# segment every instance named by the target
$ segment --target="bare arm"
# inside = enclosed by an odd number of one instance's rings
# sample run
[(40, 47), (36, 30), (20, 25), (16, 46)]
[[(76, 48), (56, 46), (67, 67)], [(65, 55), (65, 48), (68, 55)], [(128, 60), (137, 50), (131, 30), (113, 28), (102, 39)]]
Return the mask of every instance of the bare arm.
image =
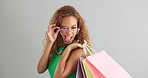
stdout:
[(46, 48), (39, 61), (37, 70), (39, 74), (43, 73), (47, 70), (48, 60), (49, 55), (51, 48), (53, 44), (54, 43), (49, 43), (51, 44), (48, 44)]
[[(72, 74), (76, 69), (78, 61), (79, 58), (82, 57), (82, 49), (80, 48), (78, 48), (72, 51), (72, 48), (71, 47), (67, 47), (61, 57), (61, 60), (60, 58), (58, 65), (57, 63), (57, 67), (54, 74), (54, 78), (65, 78)], [(79, 43), (78, 45), (80, 45)]]
[[(47, 36), (48, 34), (49, 43), (48, 43), (46, 48), (45, 49), (45, 50), (42, 55), (42, 56), (39, 61), (38, 65), (37, 70), (39, 74), (43, 73), (47, 70), (48, 60), (49, 54), (51, 50), (53, 44), (56, 39), (58, 34), (60, 30), (59, 31), (59, 27), (52, 27), (57, 25), (55, 25), (54, 23), (54, 25), (50, 25), (46, 31)], [(54, 30), (56, 29), (58, 29), (55, 33)]]

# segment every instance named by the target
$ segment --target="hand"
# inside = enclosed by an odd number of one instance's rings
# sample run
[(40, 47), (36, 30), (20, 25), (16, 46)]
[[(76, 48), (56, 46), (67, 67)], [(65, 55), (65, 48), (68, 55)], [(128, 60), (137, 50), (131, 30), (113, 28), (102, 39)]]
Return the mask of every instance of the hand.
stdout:
[(78, 48), (83, 48), (82, 44), (79, 43), (79, 40), (77, 40), (76, 43), (73, 43), (69, 45), (68, 44), (68, 49), (69, 47), (71, 51), (72, 50)]
[[(53, 25), (50, 25), (46, 31), (47, 37), (48, 35), (49, 41), (50, 43), (54, 43), (54, 41), (55, 41), (60, 30), (60, 27), (57, 27), (56, 24), (51, 24)], [(57, 30), (55, 33), (56, 28)]]

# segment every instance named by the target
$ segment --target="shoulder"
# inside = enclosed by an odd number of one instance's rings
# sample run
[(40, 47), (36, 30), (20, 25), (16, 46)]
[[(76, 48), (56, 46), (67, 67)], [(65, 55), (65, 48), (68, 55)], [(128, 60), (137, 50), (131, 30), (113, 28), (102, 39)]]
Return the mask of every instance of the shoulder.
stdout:
[(83, 49), (82, 48), (78, 48), (71, 51), (71, 56), (78, 57), (83, 57)]

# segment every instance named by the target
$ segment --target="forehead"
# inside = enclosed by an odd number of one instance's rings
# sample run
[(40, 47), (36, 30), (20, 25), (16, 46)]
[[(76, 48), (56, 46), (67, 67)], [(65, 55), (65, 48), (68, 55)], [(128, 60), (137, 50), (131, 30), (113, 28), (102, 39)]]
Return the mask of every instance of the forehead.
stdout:
[(73, 26), (77, 26), (77, 20), (74, 16), (70, 16), (68, 17), (64, 17), (62, 20), (62, 21), (61, 25), (64, 26), (70, 27)]

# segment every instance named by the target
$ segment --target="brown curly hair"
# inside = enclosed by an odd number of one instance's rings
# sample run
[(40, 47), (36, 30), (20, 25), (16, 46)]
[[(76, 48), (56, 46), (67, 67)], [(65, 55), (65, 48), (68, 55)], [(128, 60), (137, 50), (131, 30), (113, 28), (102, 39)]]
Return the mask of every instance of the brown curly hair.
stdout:
[[(75, 8), (69, 5), (66, 5), (60, 8), (54, 13), (52, 18), (51, 19), (49, 23), (49, 25), (53, 24), (57, 24), (55, 25), (60, 26), (61, 23), (63, 18), (65, 17), (74, 16), (77, 20), (78, 29), (79, 27), (80, 29), (79, 33), (75, 36), (74, 40), (79, 40), (79, 43), (83, 44), (84, 42), (84, 40), (86, 40), (88, 45), (91, 46), (89, 37), (87, 28), (85, 24), (84, 19), (83, 19)], [(58, 34), (57, 38), (54, 43), (51, 49), (51, 52), (49, 54), (49, 60), (50, 62), (53, 57), (54, 52), (59, 48), (57, 47), (59, 47), (63, 46), (63, 42), (64, 43), (62, 39), (61, 34)], [(45, 34), (45, 39), (43, 41), (44, 48), (43, 52), (45, 50), (49, 41), (47, 34)]]

